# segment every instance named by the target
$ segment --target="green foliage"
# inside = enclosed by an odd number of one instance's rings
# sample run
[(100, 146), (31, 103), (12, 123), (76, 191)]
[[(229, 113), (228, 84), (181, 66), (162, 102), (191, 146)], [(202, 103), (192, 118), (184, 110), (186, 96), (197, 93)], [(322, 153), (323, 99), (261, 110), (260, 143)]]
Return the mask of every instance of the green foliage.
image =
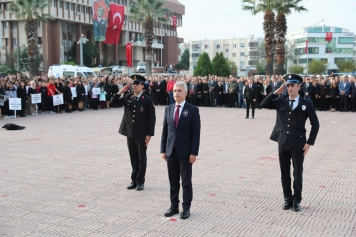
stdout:
[(63, 62), (59, 64), (61, 65), (69, 65), (76, 66), (76, 62), (72, 61), (68, 61), (70, 62)]
[[(96, 57), (98, 55), (99, 51), (95, 44), (89, 41), (88, 41), (84, 44), (83, 45), (83, 62), (85, 66), (90, 67), (92, 64), (92, 59)], [(74, 42), (71, 49), (71, 54), (72, 58), (76, 59), (77, 57), (76, 52), (76, 48), (77, 44), (78, 43)], [(80, 57), (79, 54), (78, 57)]]
[(294, 65), (293, 65), (289, 67), (289, 73), (296, 74), (303, 74), (304, 72), (304, 67), (298, 64)]
[[(15, 50), (14, 49), (13, 58), (14, 62), (19, 62), (19, 71), (29, 71), (30, 69), (28, 53), (28, 47), (25, 45), (23, 45)], [(35, 53), (36, 54), (35, 61), (35, 68), (37, 72), (40, 66), (41, 62), (41, 61), (39, 57), (39, 50), (37, 49)]]
[(159, 23), (165, 23), (168, 21), (166, 17), (167, 13), (169, 9), (164, 7), (166, 1), (162, 0), (136, 0), (134, 4), (130, 4), (130, 8), (129, 10), (131, 14), (128, 20), (132, 20), (141, 24), (144, 26), (145, 22), (147, 18), (152, 18), (154, 24)]
[(181, 62), (181, 63), (176, 64), (176, 69), (188, 70), (189, 69), (187, 65)]
[(215, 75), (224, 77), (228, 77), (231, 73), (231, 71), (226, 59), (225, 60), (224, 56), (222, 52), (218, 53), (217, 52), (214, 58), (213, 57), (212, 64), (213, 70)]
[(4, 73), (5, 74), (10, 73), (12, 75), (18, 73), (18, 71), (10, 66), (6, 65), (0, 65), (0, 72)]
[(228, 66), (230, 70), (230, 72), (237, 71), (238, 68), (237, 67), (235, 63), (231, 61), (227, 61)]
[(311, 74), (324, 74), (327, 68), (327, 61), (323, 60), (311, 60), (308, 64), (308, 73)]
[(200, 56), (197, 63), (197, 67), (195, 68), (193, 76), (206, 76), (210, 74), (214, 74), (213, 71), (213, 70), (209, 55), (205, 52), (200, 55)]
[(190, 54), (189, 49), (185, 49), (185, 50), (182, 55), (181, 58), (181, 63), (186, 65), (186, 67), (189, 68), (185, 70), (188, 70), (189, 69), (190, 65)]
[(336, 63), (336, 64), (338, 67), (340, 72), (354, 72), (356, 67), (356, 66), (355, 62), (354, 62), (350, 60), (341, 60)]
[(12, 2), (11, 2), (7, 10), (14, 12), (17, 19), (36, 19), (36, 21), (39, 21), (44, 22), (48, 20), (52, 20), (55, 18), (49, 14), (44, 14), (42, 13), (42, 9), (44, 9), (48, 7), (49, 1), (47, 0), (16, 0)]
[(258, 62), (256, 66), (257, 72), (258, 70), (258, 75), (266, 75), (266, 64)]

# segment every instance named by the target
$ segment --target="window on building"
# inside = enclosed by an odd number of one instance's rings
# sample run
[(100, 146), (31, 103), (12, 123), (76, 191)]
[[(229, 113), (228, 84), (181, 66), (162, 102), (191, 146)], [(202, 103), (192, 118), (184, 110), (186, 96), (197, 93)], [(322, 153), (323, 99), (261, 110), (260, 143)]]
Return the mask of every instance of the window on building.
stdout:
[(64, 2), (64, 9), (67, 10), (68, 10), (68, 2)]
[(89, 14), (90, 9), (88, 8), (90, 7), (85, 7), (85, 10), (86, 14)]
[(205, 49), (208, 49), (208, 45), (205, 45)]
[(71, 33), (72, 33), (72, 26), (71, 25), (67, 25), (67, 31)]
[(234, 53), (233, 52), (232, 57), (236, 57), (236, 53)]
[(321, 33), (322, 31), (322, 27), (311, 27), (313, 28), (308, 28), (307, 31), (309, 33)]
[(59, 1), (59, 8), (63, 8), (63, 1)]
[(64, 23), (62, 23), (62, 32), (66, 32), (66, 24)]
[(14, 21), (12, 23), (12, 28), (15, 29), (17, 28), (17, 23), (18, 22)]
[(298, 44), (305, 43), (307, 39), (308, 38), (299, 38), (301, 39), (296, 39), (294, 40), (294, 44)]
[(236, 44), (233, 44), (233, 48), (236, 48)]
[[(319, 54), (319, 47), (308, 47), (308, 53), (311, 54)], [(294, 49), (294, 54), (297, 55), (301, 55), (306, 54), (305, 52), (305, 48), (297, 48), (299, 49)]]
[(216, 45), (217, 49), (220, 49), (220, 45), (218, 45), (220, 44)]
[(13, 38), (13, 46), (17, 46), (18, 44), (17, 38)]
[(324, 32), (327, 33), (325, 32), (330, 32), (330, 27), (324, 27)]
[(240, 56), (245, 56), (244, 52), (242, 52), (241, 51)]
[(226, 49), (226, 52), (228, 52), (228, 49)]
[(353, 48), (336, 48), (335, 51), (335, 53), (353, 53)]
[(335, 33), (342, 33), (342, 29), (340, 28), (335, 28)]
[(71, 4), (70, 2), (70, 10), (73, 11), (74, 11), (74, 4)]
[(339, 37), (338, 39), (338, 43), (341, 44), (353, 44), (354, 38), (350, 37)]
[(42, 27), (42, 22), (40, 21), (37, 22), (37, 27), (40, 28)]
[(335, 58), (334, 60), (335, 64), (341, 61), (353, 61), (353, 58)]
[(66, 43), (67, 41), (66, 40), (62, 40), (62, 45), (65, 50), (67, 44)]
[(249, 47), (258, 47), (258, 43), (256, 42), (250, 42), (249, 45)]
[(245, 47), (245, 44), (244, 43), (240, 43), (240, 47), (243, 48)]
[(37, 43), (40, 45), (42, 45), (42, 37), (38, 37), (37, 39)]
[(3, 29), (7, 29), (7, 22), (5, 21), (3, 21), (2, 24)]
[(258, 61), (256, 60), (250, 60), (249, 62), (248, 60), (249, 66), (253, 66), (258, 64)]

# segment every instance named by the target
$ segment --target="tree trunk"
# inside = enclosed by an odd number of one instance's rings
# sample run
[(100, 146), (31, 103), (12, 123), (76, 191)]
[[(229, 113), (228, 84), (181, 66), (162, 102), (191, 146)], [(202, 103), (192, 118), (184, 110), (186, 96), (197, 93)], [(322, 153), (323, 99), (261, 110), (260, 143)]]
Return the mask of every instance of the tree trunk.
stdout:
[(151, 74), (152, 62), (153, 58), (152, 47), (153, 40), (155, 36), (153, 26), (153, 22), (151, 17), (147, 17), (147, 18), (144, 24), (144, 30), (145, 28), (144, 36), (146, 43), (145, 53), (146, 69), (146, 76), (148, 76)]
[(274, 39), (274, 13), (268, 10), (265, 11), (263, 27), (265, 34), (265, 43), (266, 63), (266, 75), (273, 75), (273, 67), (274, 47), (275, 46)]
[(37, 46), (37, 23), (36, 19), (31, 18), (27, 18), (25, 25), (25, 28), (27, 40), (28, 49), (29, 65), (29, 70), (30, 76), (36, 76), (37, 72), (37, 69), (35, 61)]
[(285, 15), (283, 12), (279, 12), (276, 18), (275, 24), (276, 40), (277, 47), (276, 48), (277, 60), (276, 64), (277, 68), (276, 74), (279, 75), (283, 75), (284, 73), (285, 44), (286, 39), (285, 38), (287, 30), (287, 27)]

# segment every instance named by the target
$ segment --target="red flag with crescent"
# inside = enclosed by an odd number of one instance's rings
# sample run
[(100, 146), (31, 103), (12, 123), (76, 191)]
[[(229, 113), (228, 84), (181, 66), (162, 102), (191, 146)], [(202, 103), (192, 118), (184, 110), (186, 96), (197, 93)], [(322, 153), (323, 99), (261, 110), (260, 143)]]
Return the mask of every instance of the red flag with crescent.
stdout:
[(172, 16), (173, 26), (175, 29), (177, 26), (177, 20), (176, 16)]
[(307, 39), (306, 44), (305, 53), (308, 53), (308, 45), (309, 41)]
[(110, 5), (110, 10), (108, 18), (108, 26), (106, 32), (106, 40), (102, 43), (117, 45), (119, 42), (120, 36), (125, 18), (124, 12), (125, 10), (125, 6), (112, 3)]
[(330, 42), (331, 40), (332, 42), (332, 32), (327, 32), (326, 35), (326, 41)]
[(127, 62), (127, 66), (131, 68), (132, 66), (132, 46), (131, 42), (127, 42), (126, 45), (126, 54)]

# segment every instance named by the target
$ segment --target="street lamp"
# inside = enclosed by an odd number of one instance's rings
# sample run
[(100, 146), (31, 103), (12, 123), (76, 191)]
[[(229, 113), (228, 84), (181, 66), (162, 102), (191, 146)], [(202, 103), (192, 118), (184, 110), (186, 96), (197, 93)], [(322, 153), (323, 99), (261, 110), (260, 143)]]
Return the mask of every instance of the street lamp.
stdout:
[(84, 37), (84, 34), (81, 34), (81, 37), (77, 43), (78, 44), (80, 44), (80, 65), (83, 65), (83, 44), (84, 44), (88, 41), (89, 41), (88, 39)]

